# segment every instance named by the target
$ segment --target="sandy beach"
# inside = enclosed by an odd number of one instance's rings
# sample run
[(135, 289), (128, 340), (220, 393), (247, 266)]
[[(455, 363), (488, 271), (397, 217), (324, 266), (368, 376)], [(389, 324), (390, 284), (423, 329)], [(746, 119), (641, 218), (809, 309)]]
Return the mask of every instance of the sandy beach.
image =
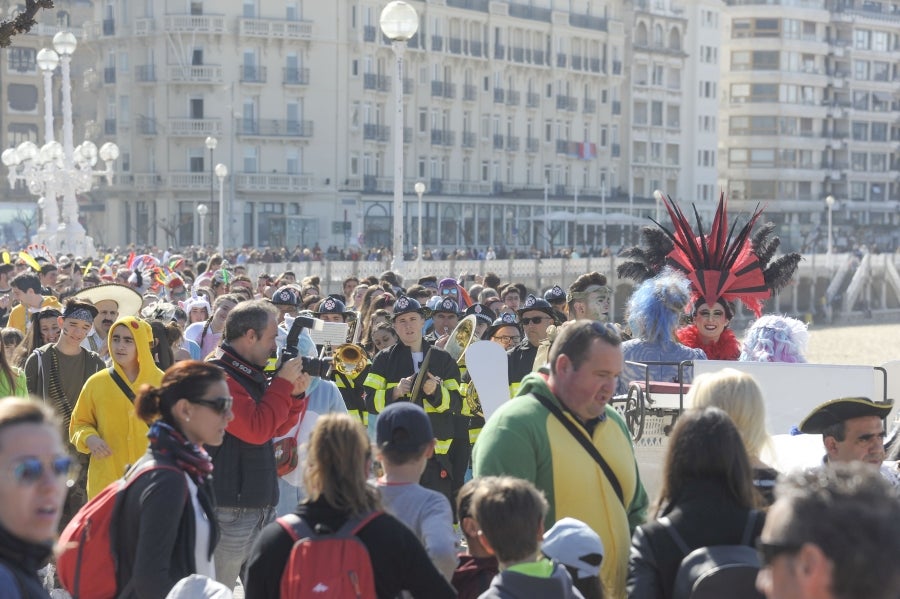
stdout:
[(900, 359), (900, 324), (891, 323), (847, 326), (811, 327), (807, 361), (813, 363), (868, 365), (881, 365), (888, 361)]

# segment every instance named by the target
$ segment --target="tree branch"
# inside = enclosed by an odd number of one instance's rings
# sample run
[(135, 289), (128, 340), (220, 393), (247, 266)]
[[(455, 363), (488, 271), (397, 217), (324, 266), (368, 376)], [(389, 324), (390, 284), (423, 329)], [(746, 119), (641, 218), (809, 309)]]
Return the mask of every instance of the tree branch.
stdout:
[(4, 48), (10, 46), (12, 42), (12, 37), (20, 33), (27, 33), (37, 22), (34, 18), (40, 9), (48, 9), (53, 8), (53, 0), (26, 0), (26, 6), (25, 10), (14, 17), (0, 22), (0, 47)]

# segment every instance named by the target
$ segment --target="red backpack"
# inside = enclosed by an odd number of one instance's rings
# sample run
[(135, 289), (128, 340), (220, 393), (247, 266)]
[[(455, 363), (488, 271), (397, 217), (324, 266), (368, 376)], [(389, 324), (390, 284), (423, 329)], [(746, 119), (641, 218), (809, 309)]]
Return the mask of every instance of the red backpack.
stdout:
[(127, 488), (142, 475), (154, 470), (165, 469), (182, 473), (178, 468), (156, 464), (151, 460), (136, 463), (125, 477), (110, 484), (81, 508), (63, 530), (58, 541), (57, 574), (64, 589), (70, 593), (74, 599), (114, 599), (118, 593), (116, 581), (117, 557), (113, 547), (114, 528)]
[(355, 534), (383, 512), (373, 511), (361, 517), (351, 518), (335, 533), (313, 531), (304, 520), (294, 513), (278, 518), (277, 522), (288, 532), (294, 543), (281, 578), (280, 595), (281, 599), (302, 599), (328, 597), (332, 599), (352, 599), (376, 597), (373, 571), (368, 551)]

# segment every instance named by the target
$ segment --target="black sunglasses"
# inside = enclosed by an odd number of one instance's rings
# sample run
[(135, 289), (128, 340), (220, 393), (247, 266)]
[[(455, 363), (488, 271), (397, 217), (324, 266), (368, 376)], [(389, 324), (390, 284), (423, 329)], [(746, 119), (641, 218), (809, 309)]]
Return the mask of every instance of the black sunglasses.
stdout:
[[(40, 459), (33, 457), (27, 457), (17, 462), (13, 470), (13, 475), (16, 483), (25, 486), (29, 486), (37, 483), (44, 477), (45, 471), (45, 465)], [(73, 460), (68, 456), (60, 456), (53, 459), (50, 463), (49, 468), (56, 478), (68, 478), (73, 471)]]
[(768, 567), (779, 556), (783, 554), (793, 554), (798, 552), (801, 548), (803, 544), (785, 542), (781, 543), (775, 543), (764, 542), (759, 539), (756, 542), (756, 548), (760, 559), (761, 567)]
[(537, 317), (523, 318), (519, 321), (524, 325), (533, 324), (539, 324), (545, 320), (552, 318), (548, 316), (535, 316)]
[(207, 406), (220, 414), (223, 414), (231, 409), (233, 404), (233, 397), (218, 397), (210, 400), (204, 399), (189, 399), (188, 401), (195, 404)]

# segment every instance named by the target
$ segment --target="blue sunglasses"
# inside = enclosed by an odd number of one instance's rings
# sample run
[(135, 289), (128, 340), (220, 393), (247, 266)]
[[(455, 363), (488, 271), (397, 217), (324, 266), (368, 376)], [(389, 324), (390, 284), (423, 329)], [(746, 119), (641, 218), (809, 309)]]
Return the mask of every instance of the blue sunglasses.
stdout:
[[(13, 470), (13, 476), (17, 484), (30, 486), (37, 483), (44, 477), (45, 471), (45, 465), (39, 458), (29, 457), (21, 460), (16, 464)], [(53, 459), (50, 463), (49, 468), (56, 478), (69, 477), (73, 470), (73, 460), (68, 456), (60, 456)]]

